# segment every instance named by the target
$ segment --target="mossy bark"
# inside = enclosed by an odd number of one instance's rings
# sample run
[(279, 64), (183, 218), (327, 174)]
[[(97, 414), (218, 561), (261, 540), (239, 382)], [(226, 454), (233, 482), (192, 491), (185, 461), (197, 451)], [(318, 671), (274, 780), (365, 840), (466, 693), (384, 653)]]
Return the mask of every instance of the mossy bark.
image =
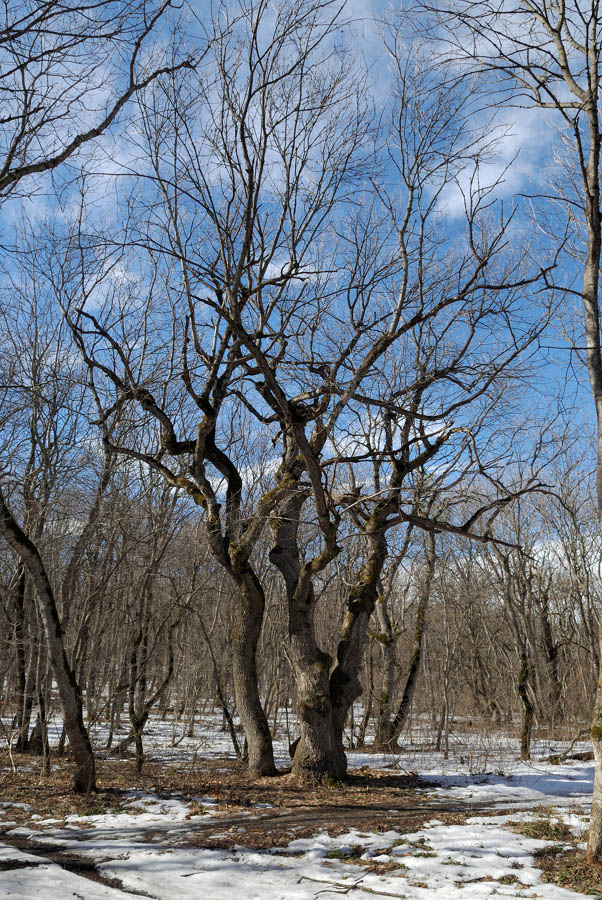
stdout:
[(293, 757), (292, 771), (306, 782), (329, 779), (340, 781), (346, 777), (347, 762), (340, 734), (335, 725), (334, 711), (332, 706), (329, 675), (332, 658), (318, 647), (314, 625), (315, 596), (312, 579), (338, 554), (334, 531), (325, 533), (325, 546), (321, 553), (312, 560), (302, 562), (297, 540), (300, 514), (307, 495), (301, 489), (293, 493), (279, 511), (280, 516), (271, 523), (276, 538), (270, 554), (270, 561), (280, 570), (285, 582), (288, 606), (288, 623), (290, 656), (295, 678), (295, 699), (299, 718), (300, 736)]
[(329, 780), (343, 781), (347, 774), (347, 761), (343, 746), (335, 729), (328, 687), (328, 676), (320, 672), (321, 664), (306, 665), (303, 677), (298, 679), (297, 688), (297, 704), (301, 736), (294, 755), (292, 768), (294, 773), (306, 782)]

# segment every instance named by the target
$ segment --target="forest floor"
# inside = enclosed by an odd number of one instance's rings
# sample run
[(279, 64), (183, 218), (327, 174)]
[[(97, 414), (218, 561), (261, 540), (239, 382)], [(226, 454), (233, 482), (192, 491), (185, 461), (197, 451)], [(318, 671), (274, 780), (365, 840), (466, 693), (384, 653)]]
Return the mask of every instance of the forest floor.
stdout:
[[(227, 755), (223, 737), (207, 726), (197, 738), (176, 738), (165, 723), (153, 722), (147, 740), (148, 759), (142, 776), (136, 775), (132, 760), (98, 759), (99, 794), (84, 797), (71, 794), (69, 762), (53, 758), (53, 773), (41, 779), (36, 758), (0, 755), (0, 898), (15, 900), (130, 900), (137, 895), (163, 900), (309, 900), (347, 896), (354, 900), (390, 897), (408, 900), (506, 898), (557, 900), (583, 897), (583, 890), (602, 899), (602, 875), (584, 865), (583, 854), (593, 775), (593, 764), (575, 759), (554, 765), (548, 757), (566, 747), (561, 741), (537, 741), (529, 764), (517, 759), (517, 746), (511, 734), (454, 734), (448, 758), (431, 748), (426, 735), (413, 735), (407, 749), (396, 754), (351, 751), (349, 784), (303, 788), (291, 774), (251, 780), (240, 765)], [(278, 747), (280, 767), (286, 767), (284, 745)], [(587, 750), (586, 744), (573, 747), (573, 752)]]

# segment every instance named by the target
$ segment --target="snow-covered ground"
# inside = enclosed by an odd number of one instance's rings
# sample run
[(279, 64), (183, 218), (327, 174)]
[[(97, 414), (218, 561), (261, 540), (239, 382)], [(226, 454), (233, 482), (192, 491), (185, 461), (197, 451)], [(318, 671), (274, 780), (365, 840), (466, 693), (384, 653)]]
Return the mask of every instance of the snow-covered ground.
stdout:
[[(9, 900), (129, 900), (137, 894), (163, 900), (310, 900), (345, 895), (357, 900), (391, 897), (409, 900), (478, 900), (493, 897), (575, 900), (584, 896), (544, 882), (533, 853), (551, 844), (517, 832), (517, 823), (534, 820), (565, 823), (582, 842), (591, 797), (593, 765), (575, 761), (556, 766), (546, 761), (550, 745), (535, 746), (534, 763), (518, 762), (514, 741), (497, 737), (494, 754), (471, 740), (456, 743), (447, 761), (433, 751), (390, 754), (349, 753), (349, 765), (413, 772), (423, 778), (424, 801), (451, 801), (470, 814), (453, 825), (433, 818), (417, 831), (407, 833), (403, 827), (383, 833), (370, 833), (350, 827), (348, 833), (332, 838), (321, 828), (318, 810), (315, 836), (290, 841), (289, 845), (256, 850), (238, 846), (218, 850), (189, 844), (199, 824), (215, 823), (214, 836), (228, 831), (228, 817), (213, 797), (166, 798), (131, 790), (113, 812), (92, 816), (69, 816), (66, 820), (42, 819), (33, 812), (31, 823), (10, 828), (11, 805), (0, 803), (0, 824), (6, 831), (5, 843), (0, 844), (0, 898)], [(147, 743), (153, 756), (169, 761), (202, 751), (187, 738), (170, 748), (164, 725), (155, 722)], [(95, 867), (106, 883), (98, 883), (48, 860), (39, 848), (45, 844), (61, 848)], [(32, 853), (15, 847), (14, 842), (34, 841)], [(226, 747), (214, 744), (210, 749), (218, 756)], [(201, 735), (201, 743), (210, 744), (209, 730)], [(247, 814), (251, 820), (256, 814), (252, 808)]]

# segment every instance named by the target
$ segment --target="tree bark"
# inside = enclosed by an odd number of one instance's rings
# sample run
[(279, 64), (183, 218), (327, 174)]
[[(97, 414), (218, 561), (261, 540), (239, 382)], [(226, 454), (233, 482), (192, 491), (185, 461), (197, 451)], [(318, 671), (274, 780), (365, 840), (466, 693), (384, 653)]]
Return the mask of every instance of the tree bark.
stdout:
[(71, 745), (75, 763), (73, 785), (75, 792), (86, 793), (96, 790), (95, 771), (95, 760), (87, 731), (84, 725), (80, 690), (65, 653), (62, 629), (51, 584), (37, 548), (25, 534), (15, 520), (0, 491), (0, 532), (11, 548), (17, 553), (28, 572), (37, 592), (51, 666), (58, 690), (63, 714), (65, 728)]
[(296, 702), (301, 734), (294, 753), (292, 771), (303, 780), (309, 782), (330, 779), (341, 782), (347, 775), (347, 762), (340, 734), (336, 728), (331, 700), (329, 672), (332, 658), (320, 649), (317, 643), (314, 626), (315, 595), (312, 578), (332, 560), (338, 551), (335, 539), (335, 532), (325, 535), (326, 545), (322, 553), (310, 561), (301, 563), (301, 555), (298, 543), (298, 531), (301, 511), (308, 494), (298, 488), (279, 509), (279, 518), (272, 526), (275, 533), (275, 542), (270, 553), (270, 560), (281, 573), (285, 582), (289, 614), (288, 622), (290, 658), (294, 674)]
[(335, 726), (334, 712), (331, 704), (329, 674), (331, 657), (319, 648), (316, 641), (313, 624), (313, 609), (315, 602), (313, 587), (310, 583), (300, 597), (298, 592), (289, 605), (289, 629), (291, 656), (295, 673), (297, 704), (301, 733), (301, 738), (295, 752), (293, 762), (293, 772), (306, 781), (329, 779), (340, 781), (346, 777), (347, 769), (346, 757), (338, 730)]
[(562, 692), (562, 684), (559, 673), (558, 644), (555, 642), (546, 604), (539, 615), (542, 629), (542, 642), (545, 655), (547, 672), (549, 681), (548, 686), (548, 701), (550, 724), (555, 725), (560, 707)]
[(380, 748), (387, 747), (391, 737), (391, 722), (395, 681), (395, 637), (388, 612), (388, 597), (382, 592), (377, 601), (376, 610), (379, 632), (376, 636), (381, 652), (382, 664), (382, 684), (378, 697), (378, 704), (375, 739), (375, 745)]
[(522, 760), (530, 760), (530, 746), (534, 712), (533, 706), (529, 694), (529, 686), (530, 668), (526, 649), (521, 654), (518, 681), (518, 693), (522, 704), (521, 739), (520, 755)]
[(258, 684), (256, 654), (262, 626), (265, 607), (265, 596), (261, 584), (250, 566), (246, 562), (234, 576), (241, 593), (236, 603), (235, 616), (231, 638), (233, 680), (237, 712), (248, 744), (248, 765), (250, 773), (255, 776), (274, 776), (277, 772), (274, 761), (272, 741), (268, 721), (261, 702)]
[[(594, 781), (587, 850), (587, 858), (588, 862), (599, 865), (602, 863), (602, 668), (601, 668), (595, 697), (591, 729), (591, 735), (594, 757)], [(600, 656), (602, 660), (602, 628), (600, 634)]]
[[(19, 695), (16, 726), (17, 732), (17, 740), (15, 746), (15, 751), (25, 753), (29, 750), (29, 732), (34, 699), (36, 671), (37, 671), (36, 656), (40, 651), (40, 644), (38, 639), (31, 634), (29, 644), (29, 660), (26, 662), (25, 645), (26, 619), (25, 603), (26, 597), (26, 584), (25, 567), (20, 563), (15, 595), (15, 608), (16, 612), (15, 631), (15, 639), (17, 646), (17, 679)], [(27, 605), (30, 605), (30, 598)]]
[[(585, 213), (588, 236), (587, 252), (584, 270), (583, 294), (585, 325), (586, 355), (589, 378), (596, 411), (597, 427), (597, 457), (596, 476), (598, 524), (602, 533), (602, 352), (600, 335), (599, 274), (602, 240), (599, 175), (601, 138), (598, 117), (598, 75), (597, 66), (590, 76), (594, 79), (595, 91), (590, 98), (587, 110), (590, 143), (585, 181), (586, 191)], [(595, 761), (594, 774), (594, 784), (587, 851), (587, 860), (591, 863), (602, 864), (602, 669), (599, 676), (591, 727), (591, 736)]]
[(365, 534), (368, 544), (368, 558), (360, 570), (357, 584), (350, 589), (346, 614), (337, 650), (337, 662), (330, 679), (330, 690), (333, 706), (334, 723), (338, 738), (342, 744), (342, 737), (347, 715), (354, 700), (361, 695), (362, 689), (359, 679), (359, 671), (370, 618), (375, 608), (378, 596), (378, 587), (388, 550), (381, 510), (377, 509), (371, 516), (366, 527)]

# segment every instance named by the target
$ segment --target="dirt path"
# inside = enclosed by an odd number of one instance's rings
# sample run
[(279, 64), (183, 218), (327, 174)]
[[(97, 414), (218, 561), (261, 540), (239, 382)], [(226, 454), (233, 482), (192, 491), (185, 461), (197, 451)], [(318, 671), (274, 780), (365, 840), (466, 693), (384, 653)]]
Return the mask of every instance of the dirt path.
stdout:
[(240, 845), (253, 849), (285, 846), (296, 838), (309, 837), (319, 832), (327, 831), (331, 836), (341, 834), (351, 829), (377, 833), (395, 830), (404, 833), (417, 830), (428, 820), (436, 818), (448, 824), (460, 823), (475, 813), (510, 814), (516, 810), (515, 806), (487, 804), (471, 804), (455, 801), (426, 803), (404, 802), (395, 805), (367, 804), (360, 806), (347, 804), (318, 808), (314, 806), (266, 812), (253, 817), (242, 815), (220, 817), (194, 826), (185, 841), (187, 845), (210, 848), (224, 848)]
[[(325, 806), (300, 806), (212, 816), (201, 822), (168, 823), (164, 826), (157, 825), (136, 827), (135, 816), (127, 830), (139, 834), (142, 839), (159, 846), (162, 839), (168, 847), (189, 846), (211, 849), (226, 849), (236, 845), (252, 849), (266, 849), (285, 846), (296, 838), (307, 837), (326, 831), (333, 837), (351, 830), (378, 833), (394, 830), (403, 833), (418, 830), (429, 820), (436, 818), (448, 824), (460, 823), (475, 813), (488, 814), (513, 814), (517, 807), (493, 803), (431, 802), (419, 803), (406, 800), (397, 804), (381, 804), (377, 803), (358, 805), (342, 803)], [(61, 861), (60, 831), (55, 833), (57, 844), (51, 844), (33, 836), (4, 833), (0, 830), (1, 841), (13, 848)], [(88, 839), (98, 839), (102, 826), (80, 831), (70, 830), (69, 839), (72, 846), (74, 840), (84, 845)], [(63, 855), (74, 855), (72, 850)]]

